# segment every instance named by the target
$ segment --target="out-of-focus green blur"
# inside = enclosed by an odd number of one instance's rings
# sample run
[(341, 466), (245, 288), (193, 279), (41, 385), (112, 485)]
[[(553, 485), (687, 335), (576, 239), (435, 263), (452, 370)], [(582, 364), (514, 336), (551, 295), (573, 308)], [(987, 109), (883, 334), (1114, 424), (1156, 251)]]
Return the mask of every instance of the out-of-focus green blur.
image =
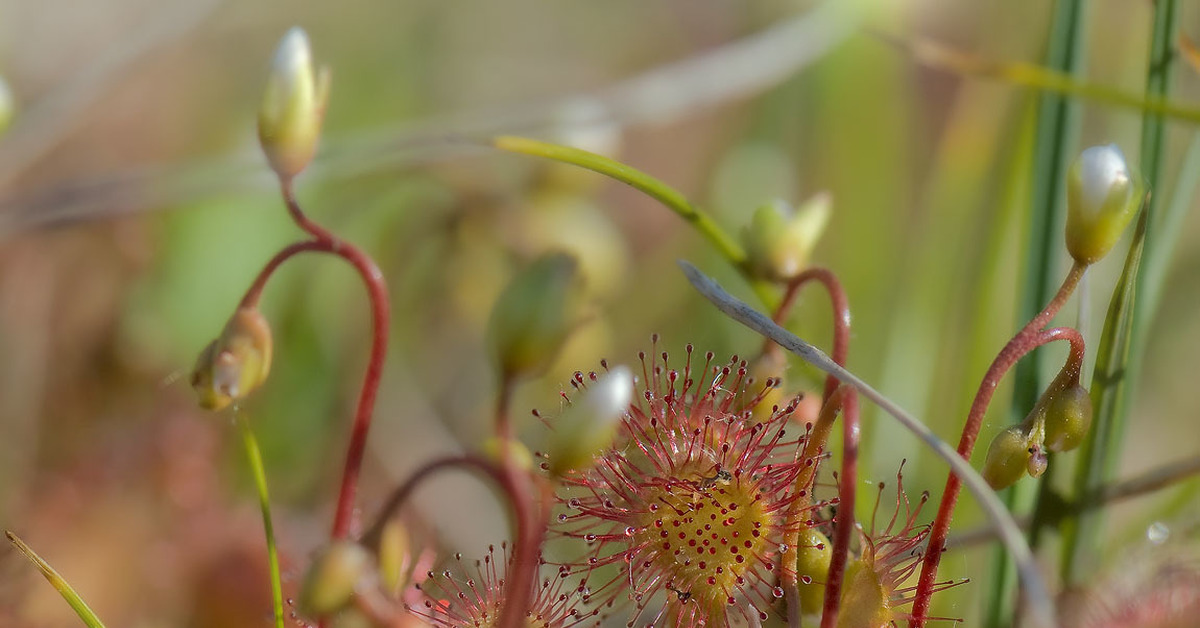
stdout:
[[(202, 413), (186, 383), (195, 355), (217, 334), (264, 263), (282, 246), (299, 238), (257, 148), (254, 122), (272, 49), (289, 26), (302, 25), (334, 77), (323, 146), (297, 192), (310, 216), (371, 253), (383, 268), (392, 300), (391, 345), (364, 472), (364, 518), (412, 469), (439, 454), (475, 448), (488, 437), (495, 392), (483, 336), (492, 302), (516, 269), (548, 250), (565, 249), (579, 256), (592, 303), (587, 320), (545, 377), (521, 383), (515, 402), (522, 439), (537, 450), (546, 430), (526, 409), (553, 416), (572, 372), (598, 368), (599, 360), (634, 366), (655, 332), (677, 360), (687, 342), (722, 357), (754, 355), (761, 342), (714, 310), (687, 285), (674, 260), (687, 258), (749, 301), (754, 294), (693, 229), (647, 197), (595, 175), (483, 148), (490, 134), (527, 133), (563, 142), (586, 141), (571, 112), (601, 111), (611, 155), (670, 183), (707, 209), (735, 236), (758, 206), (777, 197), (796, 204), (823, 190), (833, 194), (833, 214), (812, 262), (835, 269), (845, 283), (854, 317), (849, 367), (955, 443), (974, 388), (994, 354), (1023, 322), (1013, 318), (1023, 248), (1034, 92), (925, 67), (880, 35), (937, 41), (990, 59), (1041, 63), (1051, 5), (935, 0), (846, 3), (832, 48), (776, 77), (766, 69), (801, 53), (763, 35), (822, 10), (817, 3), (782, 0), (351, 1), (322, 3), (108, 0), (89, 2), (0, 3), (0, 69), (18, 104), (11, 128), (0, 140), (0, 526), (17, 531), (66, 577), (110, 626), (256, 626), (269, 618), (262, 532), (253, 491), (230, 416)], [(369, 310), (361, 280), (339, 259), (311, 254), (289, 262), (268, 285), (262, 305), (275, 333), (275, 365), (267, 383), (245, 405), (264, 448), (288, 590), (329, 528), (348, 429), (370, 342)], [(1122, 476), (1198, 454), (1194, 362), (1199, 339), (1200, 220), (1186, 220), (1136, 392)], [(412, 515), (420, 537), (477, 557), (509, 534), (503, 512), (486, 486), (466, 476), (448, 475), (420, 490)], [(1150, 25), (1151, 2), (1091, 2), (1086, 80), (1141, 93)], [(909, 494), (940, 493), (947, 468), (886, 417), (866, 408), (861, 477), (891, 482), (903, 458)], [(1143, 547), (1148, 523), (1181, 530), (1195, 523), (1195, 481), (1112, 509), (1108, 565)], [(0, 548), (0, 625), (69, 626), (75, 621), (63, 601), (14, 552)], [(977, 548), (945, 555), (943, 577), (974, 581), (936, 598), (935, 612), (975, 625), (988, 584), (990, 553)], [(1058, 320), (1081, 325), (1094, 347), (1124, 246), (1090, 272), (1082, 306), (1075, 299)], [(1141, 113), (1087, 103), (1078, 148), (1113, 141), (1135, 156)], [(830, 342), (829, 301), (814, 289), (799, 305), (789, 327), (823, 347)], [(678, 61), (728, 53), (749, 40), (773, 44), (741, 49), (748, 66), (715, 66), (685, 82)], [(1194, 127), (1175, 122), (1169, 128), (1167, 181), (1171, 184)], [(1195, 103), (1200, 90), (1195, 72), (1181, 63), (1171, 100)], [(979, 441), (987, 444), (1011, 419), (1001, 390)], [(820, 378), (795, 361), (788, 382), (815, 391)], [(967, 499), (954, 530), (970, 530), (982, 521)], [(1179, 24), (1195, 25), (1200, 7), (1184, 4)], [(857, 514), (870, 518), (875, 491), (865, 490)], [(1065, 352), (1047, 349), (1047, 364), (1059, 364)]]

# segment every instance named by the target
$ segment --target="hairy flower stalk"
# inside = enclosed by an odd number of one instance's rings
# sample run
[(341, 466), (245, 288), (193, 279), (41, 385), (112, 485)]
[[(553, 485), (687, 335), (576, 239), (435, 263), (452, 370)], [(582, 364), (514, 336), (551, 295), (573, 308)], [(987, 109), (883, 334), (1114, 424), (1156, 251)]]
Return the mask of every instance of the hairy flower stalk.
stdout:
[(591, 471), (565, 475), (559, 497), (566, 510), (557, 517), (556, 532), (588, 543), (589, 551), (571, 570), (588, 578), (608, 570), (599, 585), (587, 584), (585, 598), (600, 603), (615, 603), (625, 594), (637, 608), (630, 625), (727, 625), (736, 618), (754, 622), (768, 618), (768, 609), (785, 593), (779, 585), (779, 555), (788, 552), (787, 542), (797, 527), (786, 514), (804, 489), (795, 484), (807, 466), (801, 454), (803, 437), (789, 437), (786, 430), (795, 401), (762, 422), (754, 419), (741, 393), (746, 379), (746, 365), (735, 356), (728, 365), (714, 366), (712, 353), (707, 354), (698, 380), (692, 377), (693, 350), (689, 345), (683, 372), (669, 368), (666, 353), (648, 358), (642, 354), (643, 372), (640, 394), (621, 423), (617, 445), (600, 455)]

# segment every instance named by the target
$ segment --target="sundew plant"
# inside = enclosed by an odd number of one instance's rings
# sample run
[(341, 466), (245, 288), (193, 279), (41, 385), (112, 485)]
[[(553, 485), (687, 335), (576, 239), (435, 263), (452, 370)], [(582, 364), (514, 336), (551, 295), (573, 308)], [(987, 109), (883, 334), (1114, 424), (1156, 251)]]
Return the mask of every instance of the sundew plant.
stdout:
[[(82, 300), (101, 273), (80, 257), (77, 283), (38, 269), (39, 246), (89, 250), (70, 223), (132, 200), (141, 173), (21, 200), (0, 219), (14, 252), (0, 259), (0, 293), (20, 305), (0, 311), (10, 398), (40, 401), (52, 388), (23, 369), (52, 371), (50, 341), (94, 356), (65, 363), (65, 381), (90, 381), (77, 400), (47, 401), (46, 454), (10, 448), (14, 477), (40, 469), (0, 510), (12, 549), (0, 562), (2, 625), (253, 626), (503, 628), (766, 626), (842, 628), (950, 626), (1191, 627), (1200, 615), (1200, 561), (1195, 538), (1196, 455), (1189, 378), (1197, 331), (1183, 311), (1196, 290), (1186, 278), (1200, 146), (1190, 134), (1200, 112), (1183, 98), (1200, 65), (1184, 24), (1190, 9), (1162, 0), (1122, 15), (1119, 27), (1145, 48), (1135, 90), (1087, 73), (1089, 27), (1115, 29), (1114, 20), (1081, 0), (1058, 0), (1045, 18), (1038, 61), (1024, 61), (908, 27), (861, 2), (828, 2), (780, 16), (756, 33), (586, 95), (442, 121), (438, 127), (378, 140), (337, 141), (340, 76), (357, 70), (322, 62), (322, 38), (290, 27), (260, 75), (261, 100), (239, 100), (247, 122), (257, 105), (257, 159), (234, 168), (255, 173), (259, 195), (206, 224), (204, 205), (164, 218), (173, 253), (149, 255), (115, 339), (85, 341)], [(687, 132), (639, 131), (697, 111), (742, 117), (739, 139), (708, 168), (704, 184), (673, 186), (673, 160), (695, 165)], [(36, 152), (53, 107), (24, 115), (15, 91), (0, 82), (0, 148)], [(930, 112), (881, 98), (886, 63), (902, 63), (935, 91), (954, 81), (958, 94), (929, 99)], [(157, 385), (123, 383), (120, 368), (71, 380), (72, 371), (129, 358), (139, 347), (170, 365)], [(800, 108), (832, 106), (822, 90), (857, 97), (860, 108), (816, 114), (832, 125), (806, 153), (792, 122)], [(12, 324), (62, 310), (64, 337), (41, 342)], [(921, 152), (880, 131), (934, 125), (938, 144)], [(28, 401), (6, 441), (32, 434)], [(898, 175), (883, 153), (927, 160)], [(38, 156), (0, 160), (14, 179)], [(193, 317), (186, 333), (171, 327), (159, 311)], [(111, 400), (107, 389), (141, 388), (136, 402)], [(1003, 115), (978, 103), (1005, 91)], [(112, 422), (135, 407), (150, 420)], [(728, 107), (770, 86), (760, 103)], [(193, 188), (179, 175), (167, 197)], [(190, 361), (148, 347), (177, 346)], [(200, 271), (171, 266), (194, 255)], [(1013, 8), (986, 8), (998, 24)], [(431, 24), (403, 22), (412, 36)]]

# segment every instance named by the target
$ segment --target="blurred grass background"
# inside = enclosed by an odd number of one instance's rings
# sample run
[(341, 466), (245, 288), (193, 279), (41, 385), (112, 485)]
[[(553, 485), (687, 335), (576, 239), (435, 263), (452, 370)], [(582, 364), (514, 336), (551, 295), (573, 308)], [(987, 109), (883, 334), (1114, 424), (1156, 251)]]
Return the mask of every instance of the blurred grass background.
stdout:
[[(521, 386), (515, 406), (553, 412), (569, 374), (609, 362), (633, 364), (655, 331), (674, 354), (690, 341), (721, 356), (754, 354), (759, 342), (710, 308), (686, 285), (673, 260), (689, 258), (747, 299), (751, 293), (687, 225), (640, 194), (590, 175), (567, 174), (531, 159), (487, 152), (447, 136), (440, 122), (457, 115), (491, 132), (510, 131), (506, 117), (532, 104), (596, 92), (661, 65), (716, 51), (813, 9), (809, 3), (775, 0), (404, 2), (167, 4), (136, 0), (0, 2), (0, 68), (22, 105), (14, 129), (0, 140), (0, 523), (19, 532), (63, 573), (111, 626), (251, 626), (267, 622), (261, 534), (250, 483), (230, 420), (196, 409), (185, 381), (195, 355), (220, 328), (252, 278), (276, 249), (298, 237), (255, 149), (254, 118), (267, 63), (281, 33), (295, 23), (309, 30), (317, 58), (335, 69), (324, 153), (298, 189), (309, 214), (374, 254), (387, 275), (393, 302), (392, 341), (365, 474), (363, 504), (367, 516), (404, 474), (438, 453), (476, 446), (487, 434), (494, 385), (481, 344), (490, 304), (513, 270), (545, 250), (566, 247), (583, 257), (595, 312), (549, 375)], [(776, 196), (796, 203), (823, 189), (834, 195), (834, 218), (813, 260), (841, 274), (855, 315), (850, 367), (954, 442), (979, 376), (1012, 332), (1024, 249), (1034, 94), (1013, 86), (955, 76), (922, 66), (874, 33), (938, 41), (988, 58), (1041, 63), (1051, 5), (908, 0), (862, 4), (861, 23), (827, 53), (764, 89), (732, 92), (715, 105), (687, 107), (619, 127), (619, 158), (685, 191), (735, 234), (756, 206)], [(328, 528), (349, 420), (369, 345), (368, 311), (360, 280), (340, 261), (313, 256), (290, 262), (269, 285), (263, 305), (276, 333), (276, 366), (266, 387), (247, 404), (264, 448), (280, 538), (291, 580)], [(1122, 476), (1200, 453), (1193, 362), (1199, 339), (1200, 222), (1186, 220), (1136, 392)], [(485, 488), (466, 477), (445, 477), (421, 492), (416, 512), (429, 537), (471, 556), (507, 536), (501, 511)], [(1141, 93), (1150, 28), (1151, 3), (1091, 2), (1085, 78)], [(940, 492), (946, 468), (891, 422), (866, 408), (862, 477), (889, 481), (903, 458), (909, 493)], [(1195, 481), (1115, 509), (1103, 553), (1111, 564), (1144, 546), (1146, 525), (1161, 518), (1173, 530), (1195, 524)], [(0, 550), (0, 625), (73, 626), (69, 609), (9, 550)], [(946, 556), (944, 575), (976, 580), (939, 597), (934, 610), (976, 625), (990, 554), (977, 548)], [(1141, 113), (1085, 103), (1079, 147), (1114, 142), (1136, 156)], [(1087, 337), (1093, 348), (1122, 255), (1113, 255), (1090, 272)], [(802, 302), (790, 327), (821, 345), (829, 344), (828, 302), (815, 291)], [(1167, 190), (1194, 129), (1168, 124)], [(1179, 69), (1171, 100), (1195, 103), (1200, 83), (1186, 66)], [(1006, 393), (997, 394), (981, 444), (1008, 421)], [(549, 121), (519, 118), (515, 130), (556, 137)], [(1184, 4), (1179, 21), (1193, 37), (1200, 7)], [(955, 521), (960, 531), (980, 522), (968, 499)], [(795, 363), (791, 381), (811, 387), (819, 380)], [(536, 448), (543, 429), (527, 418), (522, 435)], [(873, 492), (866, 489), (858, 514), (869, 517)], [(1058, 320), (1074, 323), (1073, 305)]]

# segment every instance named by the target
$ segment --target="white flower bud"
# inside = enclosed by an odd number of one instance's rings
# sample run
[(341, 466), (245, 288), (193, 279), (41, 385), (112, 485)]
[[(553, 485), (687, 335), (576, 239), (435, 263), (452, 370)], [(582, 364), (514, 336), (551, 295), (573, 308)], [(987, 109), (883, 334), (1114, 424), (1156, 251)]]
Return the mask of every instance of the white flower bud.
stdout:
[(1114, 144), (1086, 148), (1072, 165), (1068, 174), (1066, 240), (1068, 250), (1074, 259), (1081, 264), (1092, 264), (1105, 256), (1116, 243), (1138, 210), (1142, 199), (1142, 186), (1140, 176), (1129, 167), (1120, 149)]
[(612, 444), (621, 419), (628, 410), (633, 390), (633, 376), (626, 366), (617, 366), (588, 387), (581, 398), (574, 402), (555, 423), (548, 447), (549, 471), (553, 476), (561, 476), (569, 471), (590, 467), (596, 453)]
[(282, 39), (272, 62), (262, 103), (258, 117), (258, 129), (260, 142), (272, 168), (283, 179), (290, 179), (303, 170), (310, 162), (315, 152), (320, 134), (329, 87), (329, 71), (323, 67), (318, 75), (314, 70), (308, 37), (303, 29), (294, 26)]

